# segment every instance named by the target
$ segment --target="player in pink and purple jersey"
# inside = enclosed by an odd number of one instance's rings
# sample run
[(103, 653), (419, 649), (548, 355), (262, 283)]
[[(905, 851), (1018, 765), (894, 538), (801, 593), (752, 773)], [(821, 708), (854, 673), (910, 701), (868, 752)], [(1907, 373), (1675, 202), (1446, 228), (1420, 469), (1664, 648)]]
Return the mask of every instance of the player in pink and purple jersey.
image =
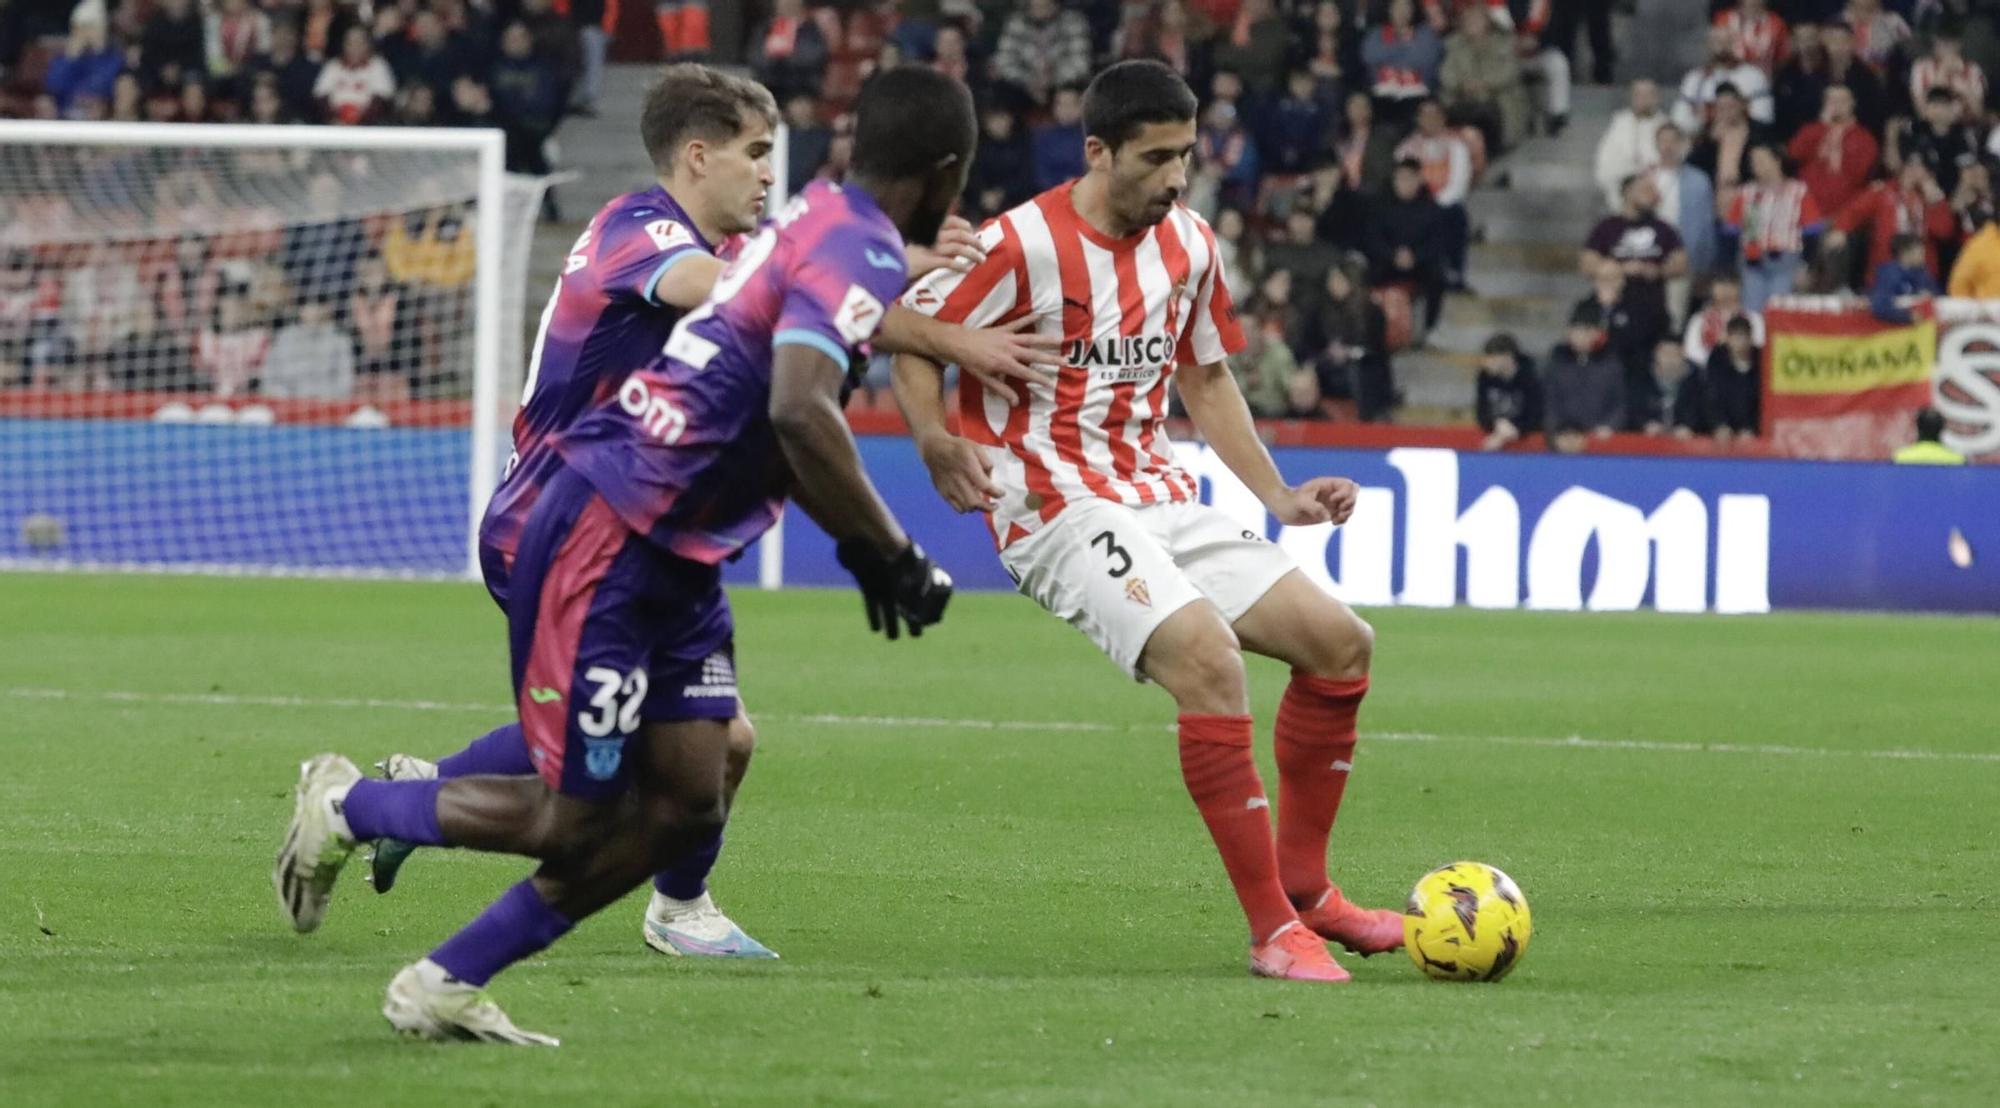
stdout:
[[(739, 236), (756, 229), (772, 179), (769, 163), (777, 111), (769, 93), (757, 83), (696, 64), (668, 66), (650, 91), (640, 120), (643, 140), (660, 176), (656, 187), (616, 198), (599, 211), (572, 247), (540, 321), (513, 436), (513, 454), (481, 528), (481, 560), (487, 587), (504, 612), (521, 531), (555, 464), (548, 440), (610, 394), (627, 372), (658, 355), (683, 313), (706, 300)], [(646, 944), (663, 953), (718, 957), (776, 957), (715, 906), (706, 883), (723, 843), (719, 836), (656, 877), (641, 932)], [(876, 344), (885, 349), (933, 353), (937, 360), (959, 362), (998, 389), (1007, 378), (1034, 377), (1033, 363), (1052, 359), (1054, 341), (1006, 330), (980, 331), (942, 324), (917, 313), (891, 308)], [(435, 763), (402, 753), (378, 763), (391, 779), (451, 778), (476, 775), (527, 775), (536, 772), (519, 721), (501, 726)], [(912, 277), (955, 260), (967, 268), (983, 259), (968, 225), (943, 233), (936, 249), (910, 248)], [(727, 797), (731, 804), (754, 752), (754, 730), (741, 706), (732, 722)], [(414, 845), (392, 838), (374, 844), (370, 879), (378, 893), (390, 890)], [(716, 687), (716, 700), (735, 702), (726, 681)]]
[(961, 83), (923, 67), (902, 67), (877, 76), (861, 92), (851, 176), (845, 185), (814, 184), (743, 247), (701, 307), (678, 323), (661, 356), (619, 382), (609, 397), (550, 439), (541, 490), (518, 535), (507, 600), (516, 699), (536, 776), (370, 782), (342, 757), (326, 753), (302, 765), (293, 819), (273, 873), (282, 906), (298, 931), (318, 927), (339, 871), (356, 844), (385, 837), (533, 856), (541, 866), (452, 938), (391, 981), (384, 1013), (398, 1030), (410, 1035), (552, 1046), (556, 1040), (518, 1029), (482, 991), (491, 976), (547, 947), (572, 927), (719, 834), (724, 819), (729, 721), (736, 715), (731, 625), (718, 565), (766, 531), (789, 495), (836, 539), (840, 560), (857, 578), (872, 624), (894, 638), (900, 623), (914, 634), (942, 617), (952, 583), (909, 539), (867, 479), (839, 403), (849, 358), (880, 329), (888, 305), (906, 284), (905, 240), (932, 240), (962, 187), (976, 139), (971, 97)]

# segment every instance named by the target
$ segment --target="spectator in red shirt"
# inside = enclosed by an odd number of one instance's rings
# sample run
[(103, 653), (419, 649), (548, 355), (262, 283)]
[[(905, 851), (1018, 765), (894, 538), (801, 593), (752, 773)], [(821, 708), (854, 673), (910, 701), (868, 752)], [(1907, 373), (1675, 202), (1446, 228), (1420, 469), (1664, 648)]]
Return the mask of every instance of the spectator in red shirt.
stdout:
[(1913, 159), (1906, 161), (1894, 179), (1880, 180), (1835, 212), (1824, 246), (1831, 251), (1846, 247), (1850, 236), (1866, 227), (1870, 238), (1865, 271), (1871, 274), (1892, 257), (1892, 243), (1898, 235), (1920, 235), (1926, 247), (1926, 264), (1934, 278), (1940, 275), (1939, 247), (1955, 237), (1959, 228), (1951, 205), (1924, 162)]
[(1855, 119), (1855, 101), (1851, 91), (1845, 85), (1830, 85), (1825, 91), (1821, 118), (1803, 128), (1792, 140), (1787, 153), (1799, 167), (1798, 174), (1822, 212), (1838, 212), (1865, 189), (1880, 156), (1879, 143)]

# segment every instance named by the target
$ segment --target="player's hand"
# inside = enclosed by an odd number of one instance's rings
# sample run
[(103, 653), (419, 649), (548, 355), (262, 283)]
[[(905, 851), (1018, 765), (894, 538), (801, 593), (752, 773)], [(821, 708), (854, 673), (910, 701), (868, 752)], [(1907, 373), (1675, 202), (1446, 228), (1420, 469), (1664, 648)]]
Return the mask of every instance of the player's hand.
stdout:
[(986, 259), (986, 252), (980, 245), (976, 228), (962, 217), (952, 216), (945, 220), (933, 246), (910, 245), (906, 249), (909, 281), (913, 282), (935, 270), (948, 267), (958, 272), (968, 272)]
[(1358, 485), (1346, 478), (1321, 477), (1282, 491), (1266, 505), (1284, 526), (1300, 526), (1325, 523), (1343, 524), (1352, 516), (1358, 494)]
[(952, 594), (953, 580), (912, 541), (896, 558), (886, 559), (866, 542), (851, 538), (836, 545), (837, 560), (854, 576), (861, 591), (871, 631), (881, 632), (892, 641), (899, 637), (899, 624), (908, 628), (912, 637), (920, 637), (923, 628), (940, 621)]
[(991, 479), (992, 465), (985, 452), (980, 446), (962, 437), (941, 432), (932, 434), (918, 443), (920, 455), (930, 474), (935, 487), (954, 510), (962, 513), (976, 510), (991, 511), (1003, 492)]
[(1041, 385), (1052, 390), (1057, 382), (1055, 364), (1063, 342), (1060, 336), (1031, 333), (1035, 320), (1030, 315), (1003, 327), (980, 329), (962, 329), (954, 336), (952, 360), (989, 391), (1014, 405), (1022, 399), (1011, 382)]

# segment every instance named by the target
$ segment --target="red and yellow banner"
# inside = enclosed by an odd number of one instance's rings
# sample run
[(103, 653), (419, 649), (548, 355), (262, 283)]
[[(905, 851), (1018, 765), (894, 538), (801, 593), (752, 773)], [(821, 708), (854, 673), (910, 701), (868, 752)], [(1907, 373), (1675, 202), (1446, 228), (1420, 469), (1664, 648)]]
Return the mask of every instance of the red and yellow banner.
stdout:
[(1765, 433), (1775, 453), (1795, 457), (1853, 460), (1884, 459), (1911, 440), (1912, 413), (1929, 403), (1937, 349), (1937, 322), (1925, 311), (1909, 326), (1878, 322), (1864, 306), (1807, 304), (1795, 307), (1775, 302), (1766, 311), (1767, 348), (1763, 421)]

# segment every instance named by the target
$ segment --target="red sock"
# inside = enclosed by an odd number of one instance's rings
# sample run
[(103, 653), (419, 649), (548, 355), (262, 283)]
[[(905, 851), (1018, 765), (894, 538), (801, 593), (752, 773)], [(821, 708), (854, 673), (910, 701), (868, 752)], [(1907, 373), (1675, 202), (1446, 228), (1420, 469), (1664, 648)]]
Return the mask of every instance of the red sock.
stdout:
[(1252, 720), (1247, 716), (1183, 714), (1179, 718), (1179, 748), (1184, 781), (1212, 836), (1249, 922), (1253, 941), (1261, 944), (1297, 916), (1278, 881), (1278, 869), (1266, 797), (1251, 754)]
[(1282, 885), (1295, 902), (1310, 906), (1330, 887), (1327, 865), (1328, 842), (1349, 774), (1357, 738), (1356, 716), (1369, 685), (1367, 676), (1350, 680), (1326, 679), (1295, 671), (1278, 710), (1275, 729), (1277, 763), (1280, 776), (1277, 849)]

